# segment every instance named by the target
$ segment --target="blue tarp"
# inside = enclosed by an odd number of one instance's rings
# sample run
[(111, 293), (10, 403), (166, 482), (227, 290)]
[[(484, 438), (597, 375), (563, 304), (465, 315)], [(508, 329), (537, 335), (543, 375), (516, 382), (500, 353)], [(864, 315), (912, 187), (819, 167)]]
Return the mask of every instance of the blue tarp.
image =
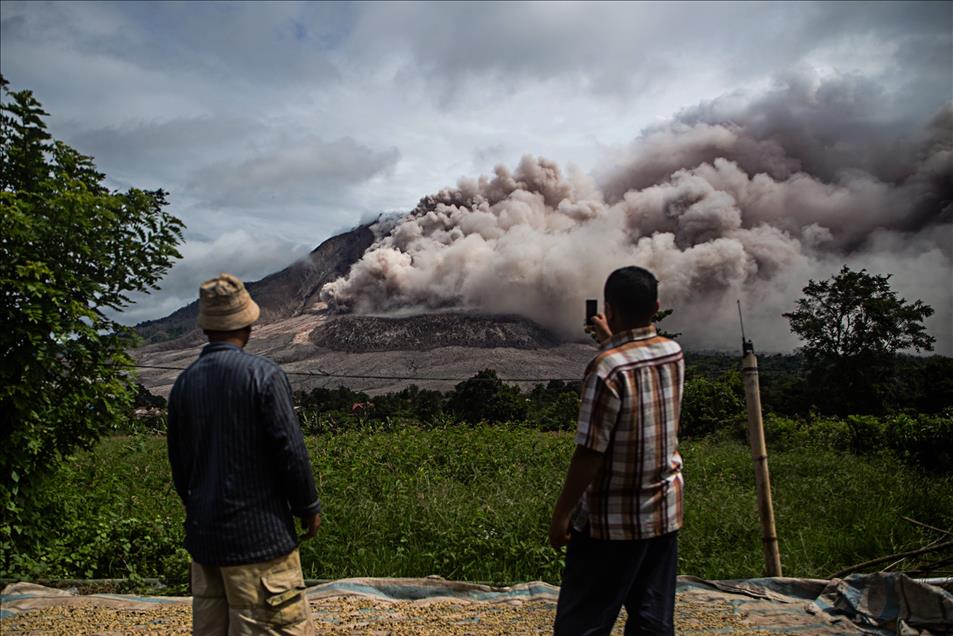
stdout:
[[(777, 633), (825, 634), (929, 635), (953, 634), (953, 595), (941, 586), (912, 579), (900, 573), (881, 573), (830, 580), (780, 578), (710, 581), (687, 576), (678, 577), (678, 596), (681, 603), (723, 607), (748, 629)], [(463, 603), (518, 604), (533, 602), (555, 605), (559, 588), (539, 581), (504, 587), (494, 587), (430, 577), (423, 579), (356, 578), (339, 580), (310, 587), (307, 594), (313, 602), (340, 597), (362, 597), (382, 602), (382, 612), (401, 602), (429, 602), (439, 599), (452, 599)], [(109, 594), (81, 595), (28, 583), (16, 583), (5, 588), (0, 596), (0, 618), (53, 605), (78, 604), (131, 609), (153, 607), (158, 603), (188, 603), (188, 598)]]

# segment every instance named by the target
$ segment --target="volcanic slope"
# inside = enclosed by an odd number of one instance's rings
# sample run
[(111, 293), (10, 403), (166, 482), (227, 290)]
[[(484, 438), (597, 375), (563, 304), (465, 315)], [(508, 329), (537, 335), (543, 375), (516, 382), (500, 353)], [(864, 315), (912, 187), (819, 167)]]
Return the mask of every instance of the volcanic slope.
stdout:
[[(374, 241), (375, 235), (367, 225), (330, 238), (317, 247), (306, 257), (277, 272), (258, 281), (246, 283), (247, 288), (261, 309), (259, 324), (267, 324), (305, 313), (317, 300), (322, 285), (347, 273), (353, 263), (357, 261)], [(176, 345), (202, 338), (201, 332), (196, 326), (198, 311), (198, 302), (194, 301), (163, 318), (144, 322), (136, 326), (136, 330), (146, 343), (167, 343)], [(210, 278), (217, 272), (209, 272)]]
[[(397, 390), (413, 383), (422, 388), (445, 390), (485, 368), (495, 369), (502, 378), (517, 380), (525, 387), (546, 379), (579, 379), (596, 348), (588, 343), (566, 343), (534, 322), (518, 316), (498, 316), (460, 312), (396, 316), (333, 315), (319, 299), (321, 286), (345, 274), (374, 241), (374, 234), (367, 225), (326, 240), (301, 261), (246, 286), (263, 311), (247, 348), (250, 352), (266, 356), (283, 366), (296, 389), (344, 386), (374, 394)], [(179, 372), (197, 357), (206, 339), (196, 326), (197, 301), (164, 318), (139, 324), (136, 328), (147, 344), (132, 353), (140, 368), (140, 380), (151, 392), (166, 396)]]

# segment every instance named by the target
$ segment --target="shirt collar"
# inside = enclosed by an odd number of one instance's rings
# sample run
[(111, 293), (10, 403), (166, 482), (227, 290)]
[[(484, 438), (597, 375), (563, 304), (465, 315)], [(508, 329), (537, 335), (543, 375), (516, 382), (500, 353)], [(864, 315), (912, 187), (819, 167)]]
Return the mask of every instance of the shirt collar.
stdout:
[(611, 338), (605, 341), (601, 346), (602, 351), (614, 348), (631, 341), (646, 339), (656, 335), (656, 329), (654, 325), (648, 325), (648, 326), (631, 329), (614, 334)]
[(234, 344), (220, 341), (216, 342), (211, 342), (204, 346), (200, 355), (222, 351), (233, 350), (241, 351), (241, 348)]

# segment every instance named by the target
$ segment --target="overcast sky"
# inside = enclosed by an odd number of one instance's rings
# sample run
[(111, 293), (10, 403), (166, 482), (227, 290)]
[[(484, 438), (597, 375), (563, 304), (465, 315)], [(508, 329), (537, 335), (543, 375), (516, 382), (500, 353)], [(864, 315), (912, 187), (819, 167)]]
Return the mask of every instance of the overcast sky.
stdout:
[(92, 157), (114, 187), (165, 188), (170, 194), (170, 209), (187, 224), (183, 258), (156, 293), (127, 310), (122, 321), (132, 323), (166, 314), (194, 298), (199, 282), (223, 269), (253, 281), (286, 265), (332, 235), (382, 212), (409, 210), (423, 196), (466, 177), (490, 172), (495, 164), (516, 165), (523, 154), (539, 155), (596, 174), (648, 127), (668, 122), (678, 113), (731, 93), (755, 94), (789, 71), (862, 77), (881, 88), (889, 121), (922, 119), (951, 98), (953, 20), (950, 3), (527, 3), (198, 3), (1, 3), (0, 68), (13, 89), (30, 88), (49, 112), (51, 132)]

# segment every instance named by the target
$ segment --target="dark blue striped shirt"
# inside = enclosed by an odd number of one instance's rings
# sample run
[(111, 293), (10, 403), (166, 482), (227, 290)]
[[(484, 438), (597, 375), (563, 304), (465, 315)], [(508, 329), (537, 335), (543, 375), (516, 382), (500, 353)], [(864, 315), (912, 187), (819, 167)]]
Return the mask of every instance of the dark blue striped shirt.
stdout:
[(215, 342), (206, 346), (197, 360), (179, 376), (170, 394), (168, 413), (168, 450), (175, 489), (186, 507), (185, 546), (195, 561), (208, 565), (233, 565), (266, 561), (291, 552), (298, 544), (294, 518), (321, 512), (311, 467), (298, 420), (293, 410), (291, 388), (285, 373), (274, 363), (229, 343)]

